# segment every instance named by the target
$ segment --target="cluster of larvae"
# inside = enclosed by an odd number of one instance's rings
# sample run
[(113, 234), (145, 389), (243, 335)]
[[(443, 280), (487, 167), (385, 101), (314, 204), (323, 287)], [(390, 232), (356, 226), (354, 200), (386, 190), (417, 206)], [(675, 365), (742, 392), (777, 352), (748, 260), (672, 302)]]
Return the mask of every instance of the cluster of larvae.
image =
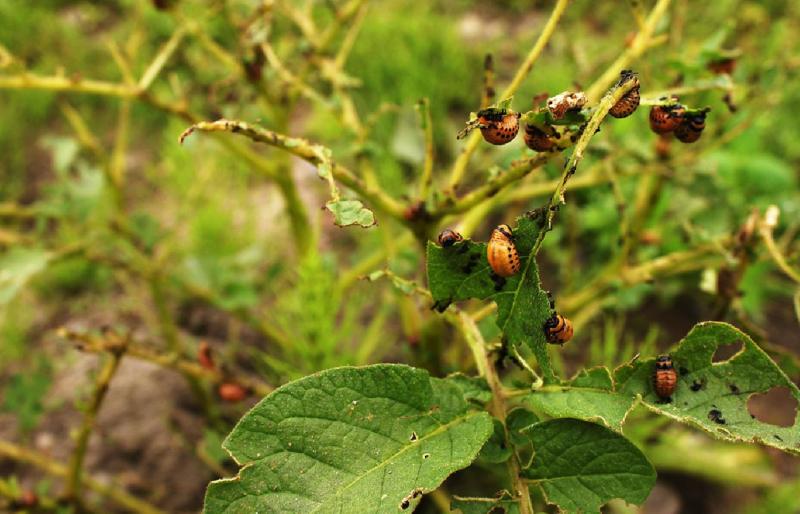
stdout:
[[(514, 236), (510, 226), (503, 224), (493, 230), (487, 246), (487, 260), (494, 275), (503, 279), (516, 275), (521, 270), (521, 260), (514, 241)], [(573, 337), (573, 326), (569, 319), (560, 314), (556, 311), (552, 297), (550, 297), (551, 316), (547, 319), (543, 326), (546, 339), (549, 343), (563, 345)], [(450, 229), (446, 229), (438, 236), (439, 244), (444, 248), (449, 248), (463, 241), (461, 234)]]

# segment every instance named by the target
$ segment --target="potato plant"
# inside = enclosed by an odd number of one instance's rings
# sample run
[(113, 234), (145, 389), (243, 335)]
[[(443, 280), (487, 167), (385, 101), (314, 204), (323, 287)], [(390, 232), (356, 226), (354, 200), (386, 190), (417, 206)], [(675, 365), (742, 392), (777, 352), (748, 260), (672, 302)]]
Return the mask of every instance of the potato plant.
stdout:
[[(800, 14), (778, 2), (719, 2), (702, 17), (688, 1), (657, 0), (620, 5), (554, 0), (531, 22), (529, 6), (510, 1), (482, 8), (472, 1), (410, 2), (251, 0), (120, 0), (106, 4), (49, 0), (36, 5), (10, 0), (0, 12), (0, 146), (8, 155), (0, 205), (0, 335), (1, 416), (11, 412), (16, 420), (9, 432), (0, 430), (0, 463), (12, 472), (0, 481), (0, 509), (53, 512), (220, 513), (293, 512), (632, 513), (645, 503), (659, 478), (675, 472), (736, 488), (775, 488), (743, 508), (790, 512), (797, 507), (797, 481), (782, 480), (764, 455), (800, 455), (800, 365), (774, 312), (800, 315), (798, 194), (792, 106), (798, 102), (792, 25)], [(103, 413), (126, 398), (116, 389), (135, 360), (179, 377), (199, 435), (170, 417), (151, 424), (190, 456), (169, 474), (148, 476), (130, 457), (123, 477), (146, 475), (132, 485), (108, 480), (97, 447), (128, 447), (118, 442)], [(64, 407), (48, 398), (66, 373), (88, 361), (94, 366), (75, 390), (54, 451), (39, 448), (50, 416)], [(780, 425), (753, 407), (755, 399), (778, 390), (795, 410)], [(492, 17), (505, 19), (501, 35), (470, 43), (471, 14), (488, 35)], [(178, 498), (177, 484), (197, 466), (203, 469), (196, 497)], [(669, 388), (654, 384), (658, 356), (671, 363)], [(53, 168), (34, 174), (42, 150)], [(156, 415), (124, 411), (131, 421)]]

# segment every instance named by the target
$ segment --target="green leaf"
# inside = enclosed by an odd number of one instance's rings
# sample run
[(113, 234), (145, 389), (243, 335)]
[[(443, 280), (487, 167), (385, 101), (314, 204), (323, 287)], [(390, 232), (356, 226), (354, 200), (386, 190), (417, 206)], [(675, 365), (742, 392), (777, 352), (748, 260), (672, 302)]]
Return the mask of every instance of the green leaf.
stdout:
[(54, 254), (41, 249), (15, 247), (0, 258), (0, 305), (4, 305), (13, 299), (24, 285), (37, 274), (44, 270)]
[(506, 418), (506, 425), (511, 443), (520, 447), (530, 445), (530, 439), (527, 434), (523, 432), (524, 429), (540, 421), (538, 417), (532, 412), (523, 408), (518, 408), (511, 411)]
[(630, 394), (619, 394), (614, 390), (611, 376), (607, 368), (599, 367), (581, 371), (571, 382), (561, 385), (553, 385), (545, 386), (524, 397), (524, 401), (538, 412), (542, 412), (553, 418), (568, 417), (598, 422), (620, 432), (627, 414), (635, 404), (635, 396)]
[(493, 419), (494, 430), (492, 434), (481, 450), (479, 458), (486, 462), (494, 464), (502, 463), (508, 460), (512, 453), (511, 448), (506, 444), (505, 429), (502, 423), (498, 419)]
[(492, 397), (490, 389), (485, 379), (480, 377), (473, 377), (457, 372), (447, 376), (446, 380), (455, 385), (461, 390), (464, 398), (467, 402), (473, 402), (483, 407), (490, 402)]
[(518, 502), (509, 498), (510, 495), (507, 492), (500, 497), (494, 498), (467, 498), (455, 496), (450, 505), (451, 511), (459, 511), (463, 514), (498, 514), (502, 513), (509, 514), (519, 514), (519, 506)]
[[(652, 410), (676, 420), (698, 427), (721, 439), (733, 441), (757, 442), (796, 454), (800, 454), (800, 417), (796, 417), (792, 427), (783, 427), (764, 423), (752, 417), (747, 408), (747, 401), (754, 394), (766, 392), (775, 387), (787, 387), (795, 400), (800, 401), (800, 392), (797, 387), (771, 359), (748, 336), (729, 324), (718, 322), (705, 322), (695, 326), (671, 355), (679, 376), (677, 386), (671, 403), (663, 403), (654, 393), (651, 383), (654, 360), (650, 359), (620, 367), (615, 375), (620, 392), (629, 396), (640, 395), (645, 405)], [(720, 345), (742, 343), (742, 350), (727, 361), (712, 363), (715, 351)]]
[(454, 301), (473, 299), (487, 299), (495, 301), (498, 307), (497, 324), (502, 331), (507, 342), (514, 345), (527, 345), (536, 355), (546, 383), (554, 382), (555, 378), (547, 351), (547, 345), (543, 328), (546, 321), (551, 315), (547, 293), (542, 289), (535, 257), (531, 251), (541, 228), (536, 220), (524, 216), (517, 219), (519, 225), (512, 231), (522, 265), (520, 272), (505, 279), (493, 275), (486, 256), (486, 243), (476, 243), (468, 239), (445, 249), (429, 241), (427, 249), (427, 268), (429, 289), (435, 302), (435, 307), (441, 310)]
[(206, 494), (205, 509), (206, 514), (267, 512), (300, 513), (397, 512), (403, 505), (410, 512), (424, 493), (436, 489), (448, 475), (471, 464), (492, 432), (491, 416), (484, 412), (470, 412), (459, 388), (445, 380), (431, 378), (427, 372), (402, 365), (377, 365), (360, 368), (337, 368), (306, 377), (277, 389), (243, 417), (223, 445), (242, 468), (237, 478), (211, 482)]
[(565, 512), (598, 512), (602, 505), (616, 497), (637, 505), (644, 502), (655, 482), (656, 471), (637, 447), (623, 436), (602, 426), (575, 419), (563, 418), (538, 423), (525, 430), (530, 436), (536, 451), (531, 467), (522, 472), (529, 478), (538, 481), (547, 501), (557, 505)]
[(342, 227), (353, 225), (358, 225), (366, 228), (375, 225), (374, 213), (363, 205), (361, 201), (357, 200), (333, 200), (326, 203), (326, 207), (333, 215), (335, 224)]

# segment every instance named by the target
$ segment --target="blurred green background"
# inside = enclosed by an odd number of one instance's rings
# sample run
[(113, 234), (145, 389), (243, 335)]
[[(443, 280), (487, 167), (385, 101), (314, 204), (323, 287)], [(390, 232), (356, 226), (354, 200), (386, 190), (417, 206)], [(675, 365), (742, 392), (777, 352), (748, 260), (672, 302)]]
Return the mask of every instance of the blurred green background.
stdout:
[[(0, 8), (0, 438), (29, 446), (61, 462), (66, 459), (96, 372), (96, 356), (80, 352), (55, 332), (60, 326), (88, 334), (110, 329), (151, 350), (194, 361), (199, 343), (206, 342), (232, 374), (250, 375), (273, 386), (334, 366), (391, 361), (420, 365), (439, 375), (472, 368), (469, 352), (423, 298), (408, 296), (384, 279), (372, 282), (359, 278), (383, 267), (424, 286), (424, 250), (407, 226), (376, 210), (377, 226), (337, 228), (323, 207), (329, 191), (311, 167), (274, 149), (228, 138), (193, 136), (181, 147), (177, 138), (192, 121), (228, 116), (324, 144), (363, 179), (404, 204), (413, 205), (424, 158), (424, 137), (414, 105), (424, 97), (430, 101), (435, 146), (434, 202), (462, 145), (454, 136), (480, 104), (484, 55), (492, 53), (501, 90), (538, 37), (552, 2), (447, 0), (407, 1), (110, 0), (106, 1), (2, 0)], [(661, 40), (631, 65), (639, 74), (644, 98), (685, 87), (684, 103), (712, 108), (701, 140), (692, 146), (672, 142), (666, 156), (658, 154), (642, 107), (631, 118), (603, 125), (580, 172), (598, 179), (574, 188), (543, 248), (543, 281), (576, 324), (576, 337), (556, 358), (564, 377), (582, 365), (614, 365), (640, 351), (644, 356), (673, 345), (698, 320), (727, 319), (755, 337), (797, 382), (800, 339), (795, 301), (798, 288), (756, 243), (737, 256), (721, 247), (718, 258), (631, 285), (609, 280), (585, 299), (581, 294), (619, 255), (623, 228), (633, 230), (632, 264), (714, 243), (734, 235), (752, 212), (775, 204), (781, 211), (774, 237), (789, 266), (798, 270), (800, 111), (800, 3), (789, 1), (673, 1), (657, 28)], [(90, 473), (115, 477), (120, 485), (173, 513), (197, 510), (207, 481), (235, 469), (218, 444), (257, 394), (240, 403), (224, 403), (212, 384), (185, 382), (173, 369), (125, 359), (90, 440), (87, 463)], [(761, 448), (725, 445), (641, 414), (629, 433), (659, 468), (659, 482), (644, 513), (798, 512), (797, 460)], [(547, 48), (513, 100), (515, 110), (530, 110), (534, 95), (586, 88), (624, 51), (653, 3), (572, 1)], [(473, 238), (486, 240), (491, 228), (543, 203), (549, 192), (504, 198), (472, 213)], [(519, 139), (503, 147), (480, 146), (458, 191), (468, 191), (517, 158), (531, 155)], [(0, 475), (19, 485), (55, 495), (59, 487), (29, 467), (0, 458)], [(461, 473), (446, 483), (446, 491), (473, 496), (492, 488), (480, 474)], [(565, 157), (557, 156), (525, 180), (526, 185), (543, 184), (559, 175)], [(707, 66), (731, 50), (739, 55), (730, 77), (717, 75)], [(779, 422), (795, 414), (777, 397), (761, 408)], [(148, 70), (158, 71), (144, 93), (135, 87)], [(426, 497), (420, 512), (438, 512), (442, 505)], [(489, 340), (496, 335), (490, 316), (480, 326)], [(263, 41), (273, 49), (275, 61), (263, 53)], [(158, 54), (167, 60), (153, 69)]]

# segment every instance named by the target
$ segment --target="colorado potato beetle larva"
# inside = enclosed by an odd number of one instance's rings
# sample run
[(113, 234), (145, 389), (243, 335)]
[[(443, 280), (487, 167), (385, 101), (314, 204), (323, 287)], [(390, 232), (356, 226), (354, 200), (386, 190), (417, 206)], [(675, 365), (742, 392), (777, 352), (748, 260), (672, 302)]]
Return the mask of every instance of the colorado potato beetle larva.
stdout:
[(516, 274), (519, 270), (521, 265), (519, 255), (513, 239), (512, 229), (508, 225), (504, 224), (494, 229), (487, 247), (487, 258), (490, 266), (494, 273), (501, 277), (508, 277)]
[(438, 241), (441, 246), (445, 248), (452, 246), (456, 243), (462, 241), (463, 239), (462, 235), (457, 232), (450, 229), (445, 229), (438, 235)]
[(661, 355), (656, 359), (653, 377), (653, 384), (656, 395), (663, 400), (670, 401), (671, 397), (675, 390), (677, 383), (677, 373), (674, 368), (672, 358), (668, 355)]

